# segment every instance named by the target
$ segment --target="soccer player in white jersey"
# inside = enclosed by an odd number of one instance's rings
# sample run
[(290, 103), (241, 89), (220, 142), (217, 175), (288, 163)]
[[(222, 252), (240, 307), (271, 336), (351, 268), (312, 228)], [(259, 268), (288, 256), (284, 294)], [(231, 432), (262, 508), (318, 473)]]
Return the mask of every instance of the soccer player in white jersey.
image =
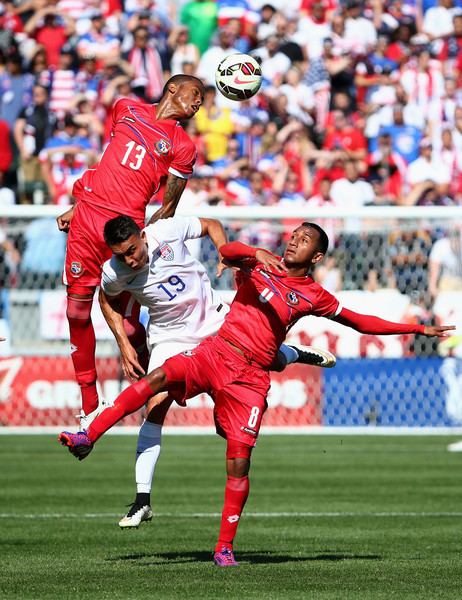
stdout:
[[(104, 263), (99, 301), (104, 315), (115, 337), (121, 352), (123, 370), (126, 377), (133, 381), (163, 364), (166, 359), (194, 348), (204, 339), (218, 331), (229, 308), (212, 287), (204, 266), (189, 253), (186, 241), (208, 235), (217, 248), (226, 243), (226, 234), (220, 222), (212, 219), (180, 217), (158, 220), (141, 231), (131, 217), (119, 216), (107, 222), (104, 229), (104, 237), (113, 254), (112, 258)], [(151, 409), (152, 398), (147, 407), (147, 417), (140, 430), (137, 444), (136, 475), (137, 494), (132, 507), (119, 523), (122, 528), (138, 527), (141, 522), (151, 520), (150, 494), (155, 467), (160, 453), (162, 425), (171, 402), (167, 401)], [(148, 308), (150, 317), (147, 332), (150, 355), (149, 365), (140, 365), (136, 351), (129, 343), (119, 294), (130, 291), (135, 300)], [(282, 370), (287, 363), (295, 362), (330, 367), (335, 366), (335, 357), (328, 352), (310, 347), (298, 348), (282, 345), (275, 370)], [(224, 268), (221, 257), (216, 270), (219, 276)]]

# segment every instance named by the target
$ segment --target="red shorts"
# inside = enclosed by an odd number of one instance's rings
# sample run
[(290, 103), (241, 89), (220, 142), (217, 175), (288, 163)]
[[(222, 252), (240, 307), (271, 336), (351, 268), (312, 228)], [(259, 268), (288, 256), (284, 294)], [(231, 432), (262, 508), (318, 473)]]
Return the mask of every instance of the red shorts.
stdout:
[[(68, 235), (63, 280), (64, 284), (70, 287), (74, 284), (83, 287), (95, 288), (100, 282), (103, 263), (111, 257), (112, 253), (104, 241), (103, 230), (107, 221), (120, 215), (120, 213), (95, 206), (83, 201), (78, 201), (75, 208)], [(137, 222), (140, 228), (144, 227), (144, 223)]]
[(168, 359), (161, 367), (166, 374), (168, 391), (181, 404), (185, 399), (193, 397), (202, 392), (208, 393), (214, 401), (214, 416), (217, 433), (227, 439), (242, 442), (254, 447), (258, 436), (262, 418), (267, 406), (266, 398), (270, 385), (269, 373), (257, 365), (250, 363), (218, 335), (206, 339), (196, 348)]

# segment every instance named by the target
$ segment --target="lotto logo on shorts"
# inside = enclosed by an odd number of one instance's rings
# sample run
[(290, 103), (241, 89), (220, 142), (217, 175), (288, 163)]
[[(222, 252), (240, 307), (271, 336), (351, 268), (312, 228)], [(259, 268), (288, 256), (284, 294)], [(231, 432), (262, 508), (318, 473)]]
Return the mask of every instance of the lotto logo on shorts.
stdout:
[(293, 291), (291, 291), (286, 294), (286, 299), (288, 303), (292, 305), (296, 305), (299, 303), (299, 299), (295, 292)]
[(72, 275), (76, 277), (77, 277), (82, 274), (82, 265), (80, 262), (74, 261), (71, 263), (70, 270)]
[(187, 350), (182, 353), (185, 357), (186, 356), (190, 357), (194, 355), (194, 351), (192, 350)]
[(164, 243), (160, 246), (159, 253), (160, 257), (164, 260), (168, 261), (172, 261), (174, 258), (174, 253), (172, 248), (171, 248), (169, 244)]
[(155, 149), (158, 154), (164, 155), (168, 154), (169, 151), (171, 147), (171, 145), (167, 140), (163, 139), (162, 139), (155, 143)]
[(255, 437), (257, 436), (257, 432), (254, 430), (248, 427), (243, 427), (245, 426), (241, 427), (241, 430)]

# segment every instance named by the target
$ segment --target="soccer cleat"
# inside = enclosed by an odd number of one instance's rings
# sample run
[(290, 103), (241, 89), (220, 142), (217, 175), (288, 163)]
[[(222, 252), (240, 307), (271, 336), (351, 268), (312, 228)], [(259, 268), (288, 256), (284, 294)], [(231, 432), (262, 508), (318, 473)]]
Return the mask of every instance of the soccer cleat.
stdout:
[(81, 431), (74, 433), (64, 431), (59, 434), (58, 439), (62, 446), (67, 446), (70, 452), (80, 461), (87, 457), (92, 450), (94, 445), (89, 438), (86, 431)]
[(238, 566), (239, 563), (236, 561), (232, 550), (223, 546), (221, 550), (214, 553), (214, 557), (213, 559), (216, 566), (223, 567), (233, 567)]
[(317, 348), (310, 346), (288, 346), (294, 349), (298, 353), (299, 357), (295, 362), (327, 368), (333, 368), (336, 364), (336, 356), (326, 350)]
[(99, 403), (96, 409), (87, 415), (81, 410), (79, 415), (76, 415), (76, 417), (79, 421), (80, 431), (86, 431), (90, 425), (93, 421), (103, 410), (112, 405), (103, 399), (98, 402)]
[(447, 450), (450, 452), (462, 452), (462, 441), (458, 441), (450, 444), (447, 446)]
[(141, 506), (133, 503), (129, 511), (119, 522), (119, 526), (123, 529), (134, 528), (138, 528), (141, 522), (147, 522), (152, 520), (153, 515), (151, 507), (148, 505)]

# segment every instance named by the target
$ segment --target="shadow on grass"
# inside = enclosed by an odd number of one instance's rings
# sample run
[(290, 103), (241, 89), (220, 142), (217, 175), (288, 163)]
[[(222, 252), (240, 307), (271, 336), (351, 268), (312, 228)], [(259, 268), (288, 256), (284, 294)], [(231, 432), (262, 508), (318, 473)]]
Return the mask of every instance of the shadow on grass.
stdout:
[[(315, 561), (335, 561), (358, 560), (382, 560), (381, 555), (369, 554), (325, 553), (305, 555), (274, 554), (270, 553), (237, 551), (237, 559), (239, 563), (268, 564), (298, 562), (296, 563)], [(212, 552), (197, 551), (195, 552), (170, 552), (148, 553), (139, 553), (110, 557), (104, 559), (109, 562), (126, 561), (130, 561), (134, 563), (139, 563), (139, 566), (145, 566), (202, 562), (210, 563), (212, 559)]]

